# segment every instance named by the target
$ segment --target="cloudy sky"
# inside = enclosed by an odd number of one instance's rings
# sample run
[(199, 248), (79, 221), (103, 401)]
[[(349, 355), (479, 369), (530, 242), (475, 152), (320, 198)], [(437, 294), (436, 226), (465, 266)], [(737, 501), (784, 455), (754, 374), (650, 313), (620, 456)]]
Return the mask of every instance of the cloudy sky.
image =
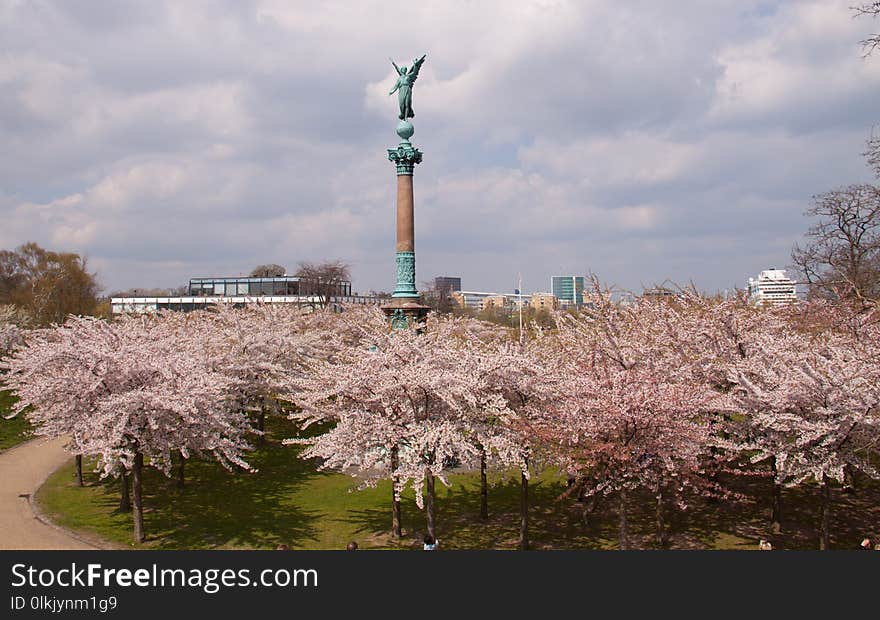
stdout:
[(0, 248), (28, 242), (86, 254), (106, 290), (177, 285), (197, 275), (236, 275), (268, 261), (294, 269), (298, 261), (342, 258), (352, 264), (355, 291), (393, 289), (395, 172), (384, 151), (395, 144), (396, 98), (386, 96), (396, 80), (388, 56), (402, 62), (429, 53), (414, 92), (415, 144), (426, 154), (415, 175), (418, 280), (459, 274), (467, 290), (512, 290), (521, 271), (525, 290), (546, 290), (552, 274), (596, 272), (602, 279), (632, 289), (670, 278), (712, 291), (741, 285), (760, 269), (788, 264), (790, 248), (809, 224), (801, 215), (813, 194), (872, 177), (860, 154), (875, 122), (880, 130), (880, 56), (863, 60), (859, 44), (880, 22), (851, 16), (852, 0), (585, 1), (297, 2), (290, 0), (95, 2), (0, 0)]

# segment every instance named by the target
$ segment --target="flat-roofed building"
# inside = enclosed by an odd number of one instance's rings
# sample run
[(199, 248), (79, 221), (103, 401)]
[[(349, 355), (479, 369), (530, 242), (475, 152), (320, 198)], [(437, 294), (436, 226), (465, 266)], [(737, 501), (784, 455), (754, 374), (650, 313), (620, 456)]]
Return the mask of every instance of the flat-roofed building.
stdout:
[(645, 289), (641, 297), (658, 301), (673, 301), (683, 297), (680, 291), (668, 287), (661, 286)]
[(748, 285), (748, 292), (751, 300), (755, 303), (762, 304), (783, 305), (797, 302), (796, 282), (787, 277), (785, 270), (772, 268), (760, 272), (757, 278), (749, 278)]
[(351, 294), (351, 283), (346, 281), (331, 283), (316, 282), (295, 276), (275, 277), (234, 277), (192, 278), (189, 283), (188, 295), (178, 296), (111, 297), (111, 310), (112, 314), (135, 313), (145, 313), (161, 311), (188, 311), (204, 309), (216, 304), (227, 303), (239, 307), (252, 303), (281, 303), (315, 307), (327, 304), (333, 308), (346, 304), (379, 304), (383, 299), (373, 296)]
[(554, 294), (547, 292), (536, 292), (531, 295), (529, 306), (534, 309), (539, 311), (542, 310), (551, 311), (559, 308), (559, 300)]
[(585, 277), (581, 276), (551, 276), (551, 292), (557, 299), (559, 305), (567, 306), (572, 305), (579, 306), (583, 304), (583, 293), (585, 286)]
[(435, 277), (434, 282), (434, 291), (442, 291), (448, 294), (457, 291), (461, 291), (461, 277), (439, 276), (441, 277)]
[(480, 310), (484, 310), (492, 308), (497, 309), (508, 309), (507, 299), (505, 295), (501, 294), (493, 294), (483, 299)]
[(318, 282), (296, 276), (281, 276), (277, 277), (228, 277), (192, 278), (189, 282), (189, 296), (288, 296), (311, 295), (318, 294), (318, 289), (325, 290), (332, 296), (344, 297), (351, 295), (351, 282), (343, 281), (328, 283)]
[(490, 292), (468, 291), (453, 291), (451, 295), (454, 302), (461, 307), (466, 308), (470, 308), (476, 310), (482, 310), (484, 299), (499, 295), (498, 293)]

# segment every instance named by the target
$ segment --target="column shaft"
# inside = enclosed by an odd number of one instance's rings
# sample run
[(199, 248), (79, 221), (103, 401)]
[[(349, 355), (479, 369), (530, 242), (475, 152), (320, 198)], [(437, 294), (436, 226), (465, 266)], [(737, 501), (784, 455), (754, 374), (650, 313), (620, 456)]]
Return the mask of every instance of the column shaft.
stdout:
[(397, 175), (397, 244), (396, 248), (398, 252), (414, 252), (414, 210), (413, 187), (413, 175)]

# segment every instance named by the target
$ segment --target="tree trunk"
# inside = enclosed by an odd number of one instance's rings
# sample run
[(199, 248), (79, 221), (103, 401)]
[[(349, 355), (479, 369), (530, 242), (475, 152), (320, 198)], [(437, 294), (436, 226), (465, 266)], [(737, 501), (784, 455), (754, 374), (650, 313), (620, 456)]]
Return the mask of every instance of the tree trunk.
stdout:
[(528, 527), (528, 479), (523, 471), (521, 473), (521, 486), (520, 509), (520, 533), (519, 546), (520, 550), (529, 550)]
[(184, 488), (185, 484), (185, 466), (186, 460), (182, 453), (179, 453), (179, 460), (177, 480), (177, 488)]
[(771, 514), (771, 529), (774, 534), (781, 534), (781, 500), (782, 486), (774, 481)]
[(488, 520), (487, 484), (487, 468), (485, 447), (480, 446), (480, 479), (481, 483), (480, 492), (480, 518), (483, 520)]
[(627, 494), (626, 490), (622, 488), (619, 497), (619, 550), (628, 550), (628, 535), (627, 512)]
[(822, 491), (822, 496), (820, 520), (820, 550), (830, 550), (830, 521), (831, 499), (831, 490), (827, 476), (823, 473), (821, 489)]
[(777, 470), (775, 457), (771, 457), (770, 462), (773, 479), (773, 484), (771, 508), (771, 529), (774, 534), (781, 534), (781, 494), (782, 488), (777, 479)]
[(399, 449), (396, 444), (391, 451), (391, 468), (392, 474), (391, 478), (392, 486), (392, 537), (397, 539), (401, 538), (401, 526), (400, 503), (398, 497), (399, 480), (396, 472), (399, 465), (398, 455)]
[(138, 452), (135, 455), (132, 471), (133, 513), (134, 530), (133, 537), (136, 544), (145, 541), (143, 518), (142, 487), (142, 479), (143, 457), (142, 453)]
[(844, 472), (843, 491), (848, 494), (856, 494), (856, 484), (855, 473), (852, 467), (847, 464), (844, 468)]
[(657, 492), (656, 513), (656, 531), (657, 543), (660, 548), (664, 548), (667, 546), (668, 540), (664, 519), (663, 502), (664, 504), (663, 488), (659, 487)]
[(588, 497), (583, 499), (582, 519), (585, 526), (589, 527), (591, 524), (591, 518), (599, 506), (600, 498), (598, 494), (593, 494)]
[(259, 440), (261, 444), (265, 444), (265, 405), (261, 404), (259, 416), (258, 421), (258, 428), (261, 433)]
[(120, 476), (121, 488), (121, 493), (119, 507), (119, 512), (127, 512), (131, 511), (131, 501), (129, 489), (129, 482), (127, 472), (123, 468)]
[(80, 487), (84, 486), (83, 474), (82, 463), (82, 455), (78, 453), (75, 457), (76, 475), (77, 483)]
[(426, 495), (425, 502), (427, 522), (427, 532), (436, 542), (435, 525), (435, 478), (429, 467), (426, 471)]

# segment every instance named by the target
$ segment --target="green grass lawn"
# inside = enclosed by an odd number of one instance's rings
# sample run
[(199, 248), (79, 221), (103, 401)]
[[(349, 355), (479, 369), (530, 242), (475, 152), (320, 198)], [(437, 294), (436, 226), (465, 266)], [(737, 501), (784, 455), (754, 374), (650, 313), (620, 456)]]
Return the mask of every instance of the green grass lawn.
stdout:
[(33, 437), (31, 433), (32, 428), (23, 415), (19, 415), (14, 418), (8, 420), (3, 418), (9, 414), (11, 406), (14, 404), (16, 399), (7, 391), (0, 391), (0, 451), (8, 449)]
[[(281, 419), (269, 423), (267, 443), (249, 457), (258, 473), (229, 472), (213, 462), (188, 462), (184, 489), (152, 468), (144, 470), (144, 492), (146, 541), (142, 547), (160, 549), (216, 549), (239, 548), (272, 549), (281, 542), (295, 549), (342, 549), (352, 539), (363, 548), (418, 548), (426, 520), (409, 492), (402, 500), (403, 541), (396, 543), (390, 537), (390, 484), (357, 491), (357, 480), (341, 474), (317, 472), (312, 463), (297, 458), (298, 447), (280, 445), (280, 439), (294, 435), (297, 430)], [(778, 548), (816, 548), (815, 526), (817, 490), (787, 491), (784, 497), (785, 536), (775, 537), (768, 533), (762, 493), (766, 480), (749, 481), (756, 496), (740, 503), (710, 503), (695, 499), (688, 510), (672, 513), (672, 547), (698, 549), (754, 549), (760, 537), (771, 538)], [(490, 520), (479, 521), (479, 477), (468, 474), (451, 477), (451, 489), (437, 483), (437, 535), (444, 549), (513, 549), (517, 546), (519, 522), (519, 477), (498, 477), (489, 491)], [(530, 536), (533, 549), (616, 548), (617, 524), (616, 501), (602, 501), (587, 525), (583, 521), (583, 505), (569, 498), (559, 498), (565, 492), (565, 480), (548, 471), (535, 479), (530, 488)], [(75, 485), (72, 463), (52, 475), (36, 496), (43, 510), (58, 524), (131, 547), (131, 517), (118, 511), (119, 490), (117, 481), (103, 481), (88, 473), (84, 489)], [(832, 545), (853, 549), (867, 529), (880, 523), (878, 488), (866, 487), (855, 497), (836, 493)], [(633, 548), (653, 548), (654, 505), (649, 497), (636, 497), (629, 517)]]

